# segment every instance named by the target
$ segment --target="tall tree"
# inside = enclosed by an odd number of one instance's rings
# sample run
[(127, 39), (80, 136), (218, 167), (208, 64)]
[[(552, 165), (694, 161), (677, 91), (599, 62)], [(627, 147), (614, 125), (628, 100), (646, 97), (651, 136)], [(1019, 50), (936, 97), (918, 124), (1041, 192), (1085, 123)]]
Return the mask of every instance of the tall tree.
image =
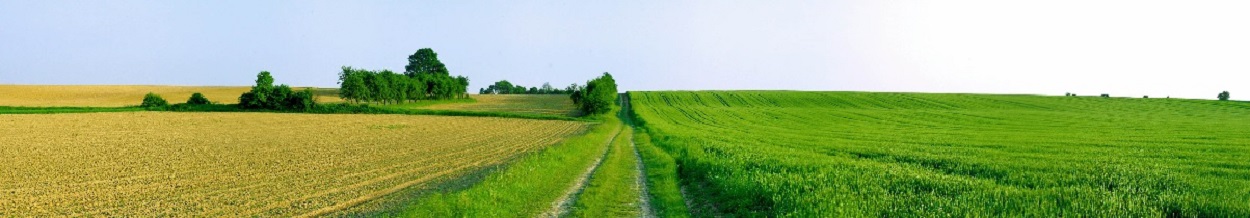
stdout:
[(449, 76), (449, 72), (443, 63), (437, 59), (437, 54), (431, 48), (423, 48), (408, 57), (408, 65), (405, 66), (405, 72), (404, 74), (410, 77), (416, 77), (421, 74), (427, 74)]

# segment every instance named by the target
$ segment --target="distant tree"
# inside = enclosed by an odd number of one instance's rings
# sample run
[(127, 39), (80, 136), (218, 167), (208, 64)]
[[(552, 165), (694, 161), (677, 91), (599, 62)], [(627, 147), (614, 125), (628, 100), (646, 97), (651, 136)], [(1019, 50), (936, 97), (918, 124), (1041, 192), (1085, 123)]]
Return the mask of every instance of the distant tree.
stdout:
[(539, 94), (539, 89), (536, 87), (530, 87), (526, 93), (529, 94)]
[(384, 104), (388, 103), (396, 99), (396, 89), (393, 88), (391, 81), (394, 77), (394, 73), (388, 70), (384, 70), (377, 75), (376, 75), (372, 84), (371, 88), (377, 96), (375, 100)]
[(1220, 93), (1219, 94), (1217, 97), (1220, 101), (1225, 101), (1229, 100), (1230, 96), (1230, 94), (1228, 91), (1224, 91)]
[(1109, 94), (1101, 94), (1100, 97), (1108, 98), (1110, 97)]
[(408, 57), (409, 64), (405, 66), (405, 75), (412, 77), (418, 77), (416, 75), (425, 74), (449, 76), (449, 72), (444, 64), (438, 59), (437, 54), (431, 48), (423, 48)]
[(544, 82), (539, 90), (539, 94), (556, 94), (556, 89), (547, 82)]
[(198, 92), (194, 93), (193, 93), (186, 103), (192, 105), (207, 105), (212, 103), (202, 94)]
[(489, 94), (486, 90), (486, 88), (479, 88), (479, 94)]
[(161, 108), (168, 106), (167, 101), (157, 94), (150, 92), (144, 95), (144, 97), (140, 106), (144, 108), (153, 109)]
[(603, 75), (587, 82), (584, 89), (576, 92), (577, 94), (571, 97), (578, 104), (580, 109), (587, 114), (601, 114), (610, 111), (613, 104), (615, 103), (617, 95), (617, 86), (614, 79), (609, 73), (605, 72)]
[(261, 71), (257, 76), (255, 81), (256, 85), (251, 88), (250, 95), (246, 94), (240, 97), (240, 106), (246, 108), (265, 108), (269, 106), (272, 98), (271, 94), (273, 91), (273, 85), (274, 79), (268, 71)]
[(1145, 99), (1148, 99), (1150, 97), (1147, 95), (1142, 97)]
[(457, 76), (456, 78), (455, 76), (456, 85), (455, 83), (457, 97), (462, 98), (468, 98), (468, 92), (467, 87), (469, 86), (469, 82), (470, 82), (468, 78), (463, 76)]
[(273, 78), (267, 71), (263, 71), (257, 75), (256, 85), (252, 87), (251, 91), (244, 93), (239, 97), (240, 102), (239, 107), (246, 109), (290, 110), (304, 110), (311, 109), (315, 104), (315, 99), (311, 89), (306, 89), (301, 92), (293, 92), (290, 86), (286, 85), (273, 86)]

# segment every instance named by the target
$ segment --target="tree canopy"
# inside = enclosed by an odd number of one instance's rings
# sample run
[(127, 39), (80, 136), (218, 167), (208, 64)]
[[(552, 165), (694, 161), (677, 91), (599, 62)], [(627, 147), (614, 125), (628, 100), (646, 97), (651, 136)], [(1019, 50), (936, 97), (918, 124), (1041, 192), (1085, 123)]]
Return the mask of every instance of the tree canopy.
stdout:
[(575, 90), (571, 97), (581, 110), (587, 114), (601, 114), (609, 112), (612, 106), (615, 102), (618, 94), (617, 86), (611, 74), (606, 72), (601, 76), (586, 82), (585, 87), (579, 90)]
[(305, 110), (312, 109), (316, 104), (314, 94), (311, 89), (306, 89), (297, 92), (292, 90), (291, 86), (285, 85), (273, 86), (274, 79), (268, 71), (263, 71), (257, 74), (256, 85), (248, 92), (242, 94), (239, 98), (239, 107), (246, 109), (290, 110)]

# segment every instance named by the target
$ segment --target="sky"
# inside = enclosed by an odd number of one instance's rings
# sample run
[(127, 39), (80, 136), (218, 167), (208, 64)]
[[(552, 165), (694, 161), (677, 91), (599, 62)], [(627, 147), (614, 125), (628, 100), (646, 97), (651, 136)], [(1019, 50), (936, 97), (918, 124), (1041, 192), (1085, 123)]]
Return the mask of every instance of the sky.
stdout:
[(995, 0), (731, 1), (120, 1), (0, 1), (0, 84), (70, 84), (251, 85), (258, 71), (271, 71), (278, 82), (298, 86), (335, 87), (341, 66), (402, 71), (407, 57), (420, 48), (432, 48), (453, 74), (470, 77), (472, 91), (502, 79), (530, 87), (549, 82), (558, 88), (583, 81), (610, 71), (624, 90), (814, 90), (1041, 94), (1064, 94), (1196, 98), (1213, 99), (1219, 91), (1231, 91), (1233, 99), (1250, 101), (1250, 1), (1113, 1), (1105, 0), (999, 1)]

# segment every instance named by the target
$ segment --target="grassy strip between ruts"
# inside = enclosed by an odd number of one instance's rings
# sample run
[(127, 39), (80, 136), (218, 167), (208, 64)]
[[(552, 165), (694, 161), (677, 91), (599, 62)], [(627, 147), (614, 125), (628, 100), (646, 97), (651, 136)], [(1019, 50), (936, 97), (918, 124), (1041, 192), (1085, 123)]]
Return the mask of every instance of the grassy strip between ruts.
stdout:
[(589, 183), (576, 199), (572, 212), (573, 217), (636, 217), (640, 214), (639, 195), (641, 190), (636, 187), (637, 176), (636, 167), (636, 162), (632, 148), (629, 144), (630, 140), (631, 128), (624, 128), (619, 136), (612, 142), (607, 155), (600, 166), (590, 177)]
[(604, 142), (617, 134), (622, 125), (617, 117), (609, 115), (594, 116), (604, 122), (591, 128), (587, 134), (570, 138), (539, 152), (520, 159), (499, 172), (493, 173), (475, 186), (457, 192), (436, 194), (415, 200), (400, 214), (404, 217), (531, 217), (551, 208), (551, 203), (559, 199), (580, 174), (575, 172), (583, 171), (608, 149)]
[(651, 136), (640, 128), (634, 131), (634, 141), (645, 168), (650, 204), (656, 217), (690, 217), (691, 213), (687, 207), (681, 192), (677, 166), (674, 158), (670, 156), (662, 150), (651, 143)]

